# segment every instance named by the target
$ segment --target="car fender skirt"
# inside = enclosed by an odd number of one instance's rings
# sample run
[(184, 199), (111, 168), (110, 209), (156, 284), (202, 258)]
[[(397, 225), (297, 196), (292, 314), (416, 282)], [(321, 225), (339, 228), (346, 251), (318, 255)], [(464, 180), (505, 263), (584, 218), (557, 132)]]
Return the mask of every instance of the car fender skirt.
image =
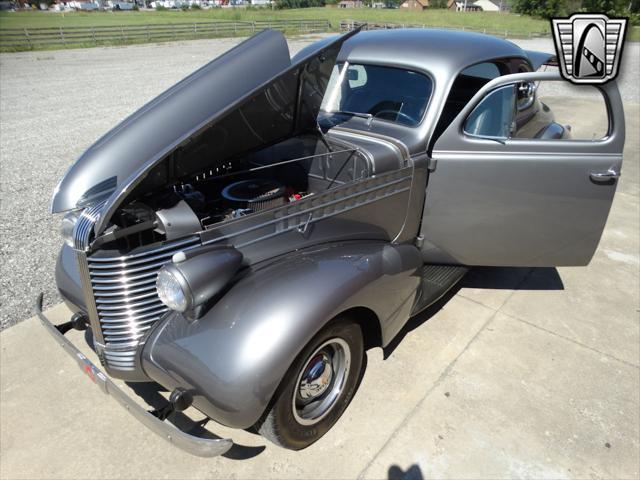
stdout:
[(326, 323), (341, 313), (356, 307), (366, 307), (377, 315), (384, 338), (385, 328), (395, 328), (398, 318), (408, 318), (419, 283), (418, 270), (422, 264), (420, 252), (412, 245), (394, 245), (384, 242), (344, 242), (300, 251), (255, 268), (239, 281), (204, 315), (194, 321), (176, 312), (169, 314), (147, 339), (142, 354), (142, 366), (148, 376), (169, 389), (186, 388), (192, 393), (195, 407), (219, 423), (238, 428), (248, 428), (258, 421), (288, 369), (301, 350)]

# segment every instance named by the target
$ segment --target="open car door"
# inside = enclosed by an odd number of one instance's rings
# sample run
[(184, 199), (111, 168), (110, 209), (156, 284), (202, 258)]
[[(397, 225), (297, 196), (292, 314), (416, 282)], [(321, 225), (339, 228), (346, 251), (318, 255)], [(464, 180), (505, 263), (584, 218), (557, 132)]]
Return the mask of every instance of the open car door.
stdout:
[[(435, 142), (432, 153), (432, 171), (429, 178), (422, 227), (424, 257), (426, 262), (497, 266), (563, 266), (588, 264), (596, 249), (607, 219), (621, 170), (625, 131), (621, 98), (614, 82), (596, 86), (604, 98), (608, 126), (600, 140), (569, 140), (569, 129), (556, 122), (528, 138), (518, 138), (516, 132), (520, 127), (523, 86), (529, 86), (529, 95), (536, 95), (535, 81), (554, 82), (561, 80), (558, 74), (535, 72), (498, 77), (479, 91)], [(534, 98), (525, 101), (524, 109), (538, 105), (540, 115), (550, 110)], [(590, 111), (580, 113), (588, 116)]]

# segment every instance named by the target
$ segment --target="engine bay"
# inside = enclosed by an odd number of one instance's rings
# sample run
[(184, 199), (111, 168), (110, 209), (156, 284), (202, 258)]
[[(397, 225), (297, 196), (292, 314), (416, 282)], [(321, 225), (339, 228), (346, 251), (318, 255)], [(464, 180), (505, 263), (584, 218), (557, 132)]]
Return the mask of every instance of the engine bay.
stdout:
[(172, 240), (215, 227), (219, 224), (290, 204), (331, 188), (369, 175), (369, 167), (366, 159), (357, 149), (334, 146), (315, 141), (311, 143), (307, 139), (297, 144), (291, 141), (266, 149), (234, 162), (226, 162), (221, 165), (155, 188), (133, 198), (116, 211), (107, 230), (95, 241), (109, 249), (128, 251), (143, 245), (168, 240)]

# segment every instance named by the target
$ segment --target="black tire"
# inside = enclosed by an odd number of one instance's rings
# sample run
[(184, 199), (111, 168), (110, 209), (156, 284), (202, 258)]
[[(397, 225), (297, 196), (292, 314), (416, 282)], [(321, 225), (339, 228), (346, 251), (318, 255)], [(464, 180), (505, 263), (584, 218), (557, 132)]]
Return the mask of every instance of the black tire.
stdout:
[[(328, 325), (313, 338), (292, 364), (280, 385), (267, 411), (256, 427), (260, 434), (277, 445), (292, 450), (299, 450), (307, 447), (319, 439), (331, 428), (344, 412), (354, 395), (362, 375), (364, 344), (361, 328), (357, 323), (345, 318), (340, 318)], [(350, 351), (350, 360), (347, 367), (341, 369), (347, 373), (339, 393), (334, 393), (333, 389), (339, 374), (333, 374), (326, 390), (310, 403), (326, 401), (331, 403), (324, 414), (315, 419), (302, 418), (300, 409), (294, 409), (294, 392), (299, 395), (300, 378), (312, 360), (318, 357), (317, 349), (329, 342), (337, 342), (333, 339), (340, 339), (341, 343), (330, 343), (326, 348), (338, 351), (344, 347), (343, 342), (347, 345)], [(336, 394), (335, 400), (331, 402), (330, 396)], [(314, 422), (310, 424), (303, 424), (299, 421)]]

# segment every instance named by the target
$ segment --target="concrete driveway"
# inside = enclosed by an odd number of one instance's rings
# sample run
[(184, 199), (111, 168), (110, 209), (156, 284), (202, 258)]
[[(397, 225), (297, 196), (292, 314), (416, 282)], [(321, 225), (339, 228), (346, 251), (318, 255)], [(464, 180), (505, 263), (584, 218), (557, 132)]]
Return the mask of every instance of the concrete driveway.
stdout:
[[(215, 434), (232, 437), (237, 444), (226, 456), (206, 460), (187, 455), (150, 433), (118, 405), (91, 384), (61, 348), (53, 342), (33, 317), (1, 333), (1, 478), (355, 478), (638, 478), (640, 471), (639, 244), (638, 135), (629, 138), (623, 177), (599, 250), (589, 267), (552, 269), (486, 268), (472, 270), (455, 291), (410, 323), (391, 348), (369, 350), (367, 371), (356, 397), (336, 426), (316, 444), (300, 453), (279, 449), (253, 434), (210, 424), (206, 427)], [(638, 106), (628, 108), (629, 132), (638, 131)], [(158, 403), (157, 391), (138, 388), (139, 399)], [(49, 311), (53, 318), (62, 322), (68, 312), (60, 305)], [(71, 333), (75, 344), (84, 344), (80, 331)], [(196, 412), (188, 412), (194, 420), (202, 417)]]
[[(223, 457), (205, 459), (189, 456), (148, 431), (111, 399), (101, 393), (79, 370), (73, 360), (57, 346), (33, 317), (0, 333), (0, 477), (7, 478), (375, 478), (593, 478), (637, 479), (640, 475), (640, 259), (639, 106), (627, 105), (627, 147), (622, 180), (598, 251), (589, 267), (548, 269), (486, 268), (472, 270), (457, 289), (418, 317), (412, 319), (391, 348), (369, 350), (367, 370), (356, 397), (336, 426), (316, 444), (298, 453), (277, 448), (256, 435), (209, 423), (206, 428), (214, 434), (233, 438), (237, 445)], [(163, 398), (151, 386), (132, 390), (125, 386), (142, 403), (159, 404)], [(61, 323), (67, 314), (64, 306), (57, 306), (49, 311), (52, 318)], [(69, 334), (76, 345), (84, 345), (81, 332)], [(189, 417), (198, 421), (203, 415), (188, 410)]]

